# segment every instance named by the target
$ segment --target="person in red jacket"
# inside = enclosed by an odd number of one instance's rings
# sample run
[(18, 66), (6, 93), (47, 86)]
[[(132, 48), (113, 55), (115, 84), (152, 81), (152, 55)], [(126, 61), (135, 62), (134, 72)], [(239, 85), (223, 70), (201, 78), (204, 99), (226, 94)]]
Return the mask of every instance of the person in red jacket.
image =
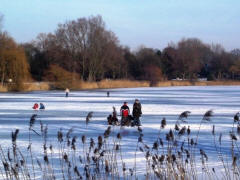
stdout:
[(39, 106), (38, 103), (35, 103), (33, 107), (31, 107), (35, 110), (37, 110)]
[(121, 106), (120, 110), (120, 114), (122, 118), (121, 119), (121, 126), (128, 125), (129, 117), (128, 117), (130, 113), (130, 110), (127, 104), (127, 102), (123, 102), (125, 103)]

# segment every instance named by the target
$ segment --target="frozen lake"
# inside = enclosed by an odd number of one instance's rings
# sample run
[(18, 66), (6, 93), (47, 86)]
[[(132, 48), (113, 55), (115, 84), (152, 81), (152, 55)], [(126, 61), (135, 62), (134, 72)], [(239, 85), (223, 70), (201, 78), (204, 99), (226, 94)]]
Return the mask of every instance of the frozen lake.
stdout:
[[(48, 137), (51, 142), (55, 143), (57, 133), (60, 129), (64, 132), (73, 127), (73, 134), (77, 136), (86, 135), (95, 138), (103, 133), (107, 127), (107, 117), (112, 111), (112, 107), (115, 106), (118, 112), (123, 102), (127, 101), (131, 111), (134, 99), (138, 98), (142, 105), (142, 110), (143, 114), (141, 118), (143, 133), (144, 131), (144, 141), (151, 146), (158, 136), (162, 118), (165, 117), (167, 122), (166, 129), (161, 131), (163, 139), (170, 128), (173, 129), (179, 115), (184, 111), (190, 111), (191, 113), (186, 122), (181, 124), (181, 126), (191, 127), (191, 135), (195, 137), (199, 128), (199, 125), (205, 112), (211, 109), (214, 113), (210, 122), (202, 124), (197, 147), (202, 149), (208, 153), (210, 166), (217, 167), (219, 163), (216, 154), (211, 133), (213, 124), (215, 125), (216, 135), (222, 134), (222, 151), (224, 156), (231, 157), (230, 140), (229, 133), (232, 129), (233, 117), (236, 113), (240, 111), (240, 86), (220, 86), (196, 87), (173, 87), (151, 88), (131, 88), (103, 90), (79, 91), (72, 91), (67, 99), (63, 91), (50, 91), (22, 93), (0, 93), (0, 144), (3, 149), (8, 148), (11, 144), (11, 132), (16, 129), (20, 130), (18, 141), (19, 147), (26, 147), (28, 144), (28, 135), (29, 121), (32, 114), (37, 114), (37, 121), (34, 129), (39, 132), (39, 121), (48, 126)], [(131, 162), (133, 150), (135, 152), (138, 135), (136, 127), (127, 127), (123, 129), (116, 127), (115, 132), (121, 132), (123, 139), (123, 147), (126, 161)], [(36, 155), (42, 147), (42, 142), (38, 136), (33, 133), (33, 150)], [(35, 102), (39, 103), (41, 102), (45, 104), (47, 110), (39, 111), (33, 110), (32, 107)], [(93, 112), (93, 116), (89, 123), (87, 128), (85, 122), (87, 114), (91, 111)], [(141, 163), (143, 157), (139, 153), (137, 161)], [(110, 91), (110, 97), (107, 97), (107, 91)], [(145, 165), (138, 164), (144, 167)]]

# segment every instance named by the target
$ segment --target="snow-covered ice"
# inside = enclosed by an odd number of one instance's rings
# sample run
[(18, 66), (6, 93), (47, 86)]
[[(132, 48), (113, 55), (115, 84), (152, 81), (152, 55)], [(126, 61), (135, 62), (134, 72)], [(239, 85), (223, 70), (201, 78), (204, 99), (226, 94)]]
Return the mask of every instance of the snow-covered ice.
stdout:
[[(23, 147), (28, 145), (28, 133), (29, 121), (32, 114), (38, 114), (37, 120), (48, 126), (49, 140), (55, 142), (57, 133), (61, 128), (64, 132), (73, 127), (75, 134), (79, 136), (84, 135), (95, 138), (103, 133), (107, 127), (107, 117), (112, 111), (112, 107), (115, 106), (118, 112), (123, 102), (127, 101), (131, 111), (134, 100), (138, 98), (142, 105), (143, 114), (141, 118), (143, 133), (144, 131), (144, 141), (151, 146), (158, 136), (162, 118), (165, 117), (167, 121), (167, 129), (160, 132), (164, 134), (171, 128), (173, 129), (179, 115), (184, 111), (190, 111), (191, 114), (183, 125), (191, 127), (191, 134), (197, 134), (200, 123), (205, 112), (211, 109), (215, 113), (210, 122), (202, 123), (199, 139), (198, 148), (202, 148), (208, 153), (209, 161), (209, 166), (218, 167), (219, 163), (213, 143), (213, 138), (211, 134), (212, 126), (215, 125), (216, 135), (222, 134), (222, 151), (225, 157), (231, 157), (230, 140), (229, 133), (232, 129), (233, 117), (236, 113), (240, 111), (240, 86), (195, 86), (193, 87), (170, 87), (148, 88), (126, 88), (118, 89), (79, 91), (71, 91), (67, 99), (63, 91), (50, 91), (19, 93), (0, 93), (0, 143), (3, 148), (11, 147), (11, 132), (18, 128), (21, 131), (18, 139), (18, 144)], [(123, 149), (125, 153), (126, 162), (133, 163), (133, 153), (135, 152), (138, 135), (136, 127), (127, 127), (122, 130), (118, 127), (115, 127), (115, 131), (122, 131), (123, 139)], [(32, 135), (34, 144), (33, 149), (36, 154), (42, 147), (42, 143), (37, 136)], [(44, 103), (46, 109), (42, 111), (33, 110), (32, 107), (35, 102), (40, 103)], [(138, 165), (143, 168), (146, 165), (140, 163), (145, 159), (140, 152), (137, 156)], [(89, 123), (87, 129), (85, 123), (87, 114), (92, 111), (93, 116)], [(110, 97), (107, 97), (107, 91), (110, 91)]]

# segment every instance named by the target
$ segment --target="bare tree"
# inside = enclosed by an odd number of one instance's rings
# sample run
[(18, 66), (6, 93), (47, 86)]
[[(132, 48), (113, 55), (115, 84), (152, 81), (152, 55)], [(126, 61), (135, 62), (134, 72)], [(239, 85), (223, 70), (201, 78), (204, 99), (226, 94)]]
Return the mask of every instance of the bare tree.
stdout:
[[(103, 21), (101, 16), (98, 16), (94, 17), (90, 17), (88, 21), (89, 21), (89, 25), (88, 44), (88, 76), (88, 80), (91, 80), (102, 79), (107, 70), (105, 65), (111, 62), (111, 67), (116, 68), (115, 64), (119, 65), (115, 58), (121, 54), (116, 55), (121, 51), (118, 51), (118, 40), (114, 33), (105, 29), (105, 24)], [(121, 62), (121, 58), (119, 58), (120, 63)]]
[(102, 71), (103, 71), (104, 66), (104, 62), (103, 60), (104, 56), (103, 51), (104, 43), (104, 35), (106, 35), (104, 29), (105, 31), (105, 24), (102, 19), (101, 16), (96, 16), (98, 17), (90, 17), (88, 21), (89, 23), (88, 42), (88, 48), (89, 46), (88, 53), (88, 60), (87, 64), (88, 68), (88, 80), (95, 80), (97, 75), (98, 74)]
[(162, 58), (161, 62), (162, 66), (162, 69), (164, 76), (168, 78), (168, 79), (172, 79), (176, 77), (176, 75), (174, 74), (176, 70), (174, 68), (174, 61), (177, 57), (177, 51), (176, 47), (170, 46), (169, 46), (163, 50), (162, 54)]
[(175, 59), (174, 58), (173, 66), (175, 70), (177, 75), (178, 75), (183, 79), (192, 79), (197, 78), (197, 77), (203, 66), (204, 56), (203, 50), (206, 49), (207, 46), (204, 44), (198, 39), (194, 38), (189, 38), (191, 39), (184, 39), (179, 42), (177, 46), (177, 55)]
[(220, 54), (219, 52), (213, 54), (213, 56), (211, 62), (211, 70), (215, 77), (216, 78), (220, 80), (223, 79), (227, 79), (231, 77), (232, 72), (231, 72), (233, 69), (232, 65), (233, 66), (235, 62), (234, 63), (234, 58), (231, 54), (224, 51), (223, 50)]
[[(141, 47), (136, 53), (136, 60), (133, 64), (133, 68), (138, 68), (138, 76), (140, 76), (140, 79), (148, 80), (152, 81), (153, 80), (154, 72), (149, 72), (157, 70), (156, 73), (156, 75), (160, 75), (161, 77), (156, 77), (156, 80), (154, 78), (154, 81), (162, 78), (161, 64), (161, 58), (158, 54), (158, 51), (155, 50), (151, 48)], [(155, 66), (157, 68), (152, 68)], [(161, 73), (157, 73), (160, 72), (161, 70)]]
[(0, 33), (2, 29), (2, 27), (3, 17), (4, 17), (1, 13), (0, 11)]
[(57, 64), (68, 71), (72, 72), (73, 78), (74, 80), (76, 73), (80, 74), (81, 78), (84, 80), (99, 80), (105, 77), (109, 77), (113, 78), (121, 76), (122, 72), (122, 66), (124, 66), (124, 62), (122, 50), (118, 43), (119, 43), (117, 38), (113, 32), (106, 30), (105, 25), (103, 21), (101, 16), (92, 16), (88, 18), (81, 18), (73, 21), (69, 21), (63, 24), (60, 24), (54, 34), (40, 34), (37, 39), (35, 46), (39, 48), (39, 51), (44, 53), (45, 58), (49, 59), (50, 64)]
[(79, 20), (66, 22), (65, 24), (59, 24), (58, 28), (55, 33), (57, 42), (67, 54), (68, 54), (72, 61), (72, 72), (76, 72), (79, 65), (80, 67), (80, 71), (83, 79), (85, 72), (85, 67), (87, 56), (87, 43), (88, 23), (86, 18), (80, 18)]

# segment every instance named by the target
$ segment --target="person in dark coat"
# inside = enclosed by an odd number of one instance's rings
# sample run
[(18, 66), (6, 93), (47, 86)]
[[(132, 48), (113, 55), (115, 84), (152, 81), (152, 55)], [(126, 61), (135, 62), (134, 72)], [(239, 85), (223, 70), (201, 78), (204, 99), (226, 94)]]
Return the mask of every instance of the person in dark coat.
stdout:
[(141, 107), (142, 109), (140, 101), (137, 99), (135, 99), (135, 101), (133, 105), (133, 109), (132, 113), (134, 121), (134, 124), (138, 126), (141, 126), (140, 118), (142, 114), (142, 112)]
[(107, 117), (108, 121), (108, 124), (111, 125), (118, 125), (119, 123), (118, 122), (117, 113), (115, 107), (113, 107), (113, 112), (111, 116), (111, 114)]
[(130, 110), (127, 104), (127, 102), (123, 102), (125, 103), (121, 106), (120, 110), (120, 114), (122, 118), (121, 119), (121, 126), (128, 125), (129, 125), (129, 118), (128, 117), (130, 113)]
[(44, 110), (45, 108), (44, 104), (42, 103), (40, 103), (40, 108), (38, 109)]

